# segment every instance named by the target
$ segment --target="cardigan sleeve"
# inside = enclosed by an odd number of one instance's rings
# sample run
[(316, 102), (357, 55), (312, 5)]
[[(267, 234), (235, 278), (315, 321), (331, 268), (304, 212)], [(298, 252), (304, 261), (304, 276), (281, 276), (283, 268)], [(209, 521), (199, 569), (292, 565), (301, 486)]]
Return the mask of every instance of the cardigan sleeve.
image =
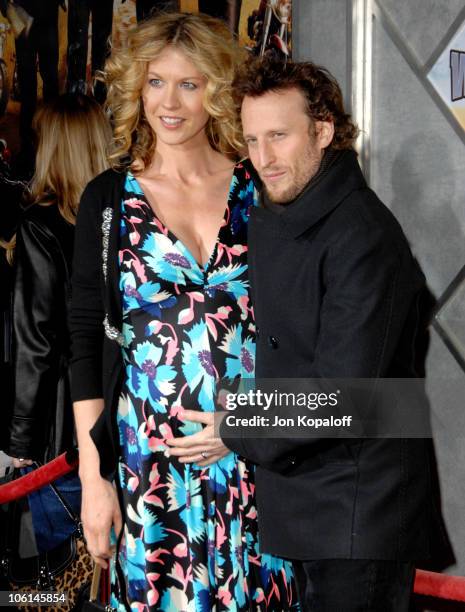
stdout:
[(15, 345), (14, 372), (16, 393), (11, 423), (8, 453), (14, 457), (36, 458), (43, 447), (46, 426), (55, 407), (57, 383), (59, 376), (60, 342), (64, 331), (59, 327), (63, 326), (65, 302), (65, 280), (60, 272), (60, 253), (58, 244), (53, 235), (37, 222), (26, 217), (18, 228), (15, 258), (16, 272), (15, 276), (13, 320)]
[(102, 239), (101, 196), (93, 183), (89, 183), (82, 196), (77, 218), (73, 262), (72, 295), (70, 317), (70, 327), (72, 352), (71, 365), (71, 389), (73, 401), (103, 398), (102, 379), (102, 362), (104, 306), (102, 300)]

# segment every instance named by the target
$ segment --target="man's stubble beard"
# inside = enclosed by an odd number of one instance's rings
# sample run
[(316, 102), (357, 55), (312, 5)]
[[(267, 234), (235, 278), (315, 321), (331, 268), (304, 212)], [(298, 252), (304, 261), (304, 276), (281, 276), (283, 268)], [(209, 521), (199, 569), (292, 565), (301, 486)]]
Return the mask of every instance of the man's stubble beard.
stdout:
[(273, 203), (282, 205), (291, 203), (300, 195), (310, 181), (318, 171), (321, 164), (322, 156), (315, 152), (314, 144), (315, 140), (311, 138), (309, 144), (300, 160), (296, 165), (294, 174), (291, 185), (282, 192), (275, 195), (269, 190), (264, 182), (264, 188), (268, 199)]

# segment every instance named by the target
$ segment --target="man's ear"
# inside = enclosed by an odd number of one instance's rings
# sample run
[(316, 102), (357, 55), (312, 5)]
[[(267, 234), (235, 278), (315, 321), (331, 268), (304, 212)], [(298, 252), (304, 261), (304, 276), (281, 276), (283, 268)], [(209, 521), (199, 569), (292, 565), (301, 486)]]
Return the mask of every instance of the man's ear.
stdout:
[(330, 145), (333, 139), (334, 135), (334, 125), (333, 121), (317, 121), (315, 127), (317, 136), (318, 144), (321, 149), (324, 149)]

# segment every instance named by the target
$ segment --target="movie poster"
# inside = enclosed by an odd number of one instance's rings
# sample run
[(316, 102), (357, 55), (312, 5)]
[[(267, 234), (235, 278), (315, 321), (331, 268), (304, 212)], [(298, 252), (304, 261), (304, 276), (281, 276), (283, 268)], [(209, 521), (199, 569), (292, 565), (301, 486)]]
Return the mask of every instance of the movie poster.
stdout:
[(108, 52), (108, 40), (117, 41), (123, 31), (160, 10), (201, 11), (225, 20), (244, 46), (257, 55), (270, 51), (287, 58), (291, 52), (291, 0), (0, 0), (0, 153), (2, 160), (7, 162), (23, 152), (27, 160), (33, 156), (31, 127), (32, 117), (40, 101), (66, 91), (88, 93), (103, 103), (105, 94), (102, 85), (92, 83), (95, 71), (102, 69)]
[(463, 23), (459, 29), (455, 32), (446, 45), (428, 74), (428, 78), (440, 96), (463, 130), (465, 130), (465, 23)]

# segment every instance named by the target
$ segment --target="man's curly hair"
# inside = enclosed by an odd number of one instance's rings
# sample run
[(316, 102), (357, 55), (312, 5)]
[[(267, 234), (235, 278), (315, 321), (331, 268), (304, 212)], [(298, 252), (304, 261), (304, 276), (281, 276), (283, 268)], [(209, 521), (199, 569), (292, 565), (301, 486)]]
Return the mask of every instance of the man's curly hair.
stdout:
[(359, 132), (358, 128), (352, 120), (350, 114), (345, 112), (341, 90), (335, 78), (324, 68), (309, 62), (286, 62), (266, 56), (262, 58), (255, 58), (246, 63), (238, 72), (233, 82), (234, 99), (239, 112), (244, 96), (257, 97), (271, 91), (280, 91), (295, 88), (302, 92), (306, 103), (306, 111), (311, 121), (334, 121), (334, 136), (330, 146), (336, 150), (352, 149)]

